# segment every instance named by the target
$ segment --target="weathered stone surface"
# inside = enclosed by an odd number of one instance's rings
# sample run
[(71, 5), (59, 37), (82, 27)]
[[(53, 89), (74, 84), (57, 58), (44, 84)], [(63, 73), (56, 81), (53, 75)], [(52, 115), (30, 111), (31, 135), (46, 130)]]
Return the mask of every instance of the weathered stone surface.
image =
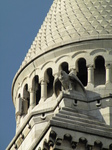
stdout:
[(107, 150), (112, 149), (112, 24), (112, 4), (111, 0), (54, 0), (53, 4), (31, 47), (19, 71), (15, 76), (12, 87), (12, 96), (16, 111), (16, 123), (17, 121), (16, 135), (6, 150), (14, 149), (23, 150), (30, 150), (34, 149), (39, 150), (43, 149), (48, 150), (58, 149), (65, 150), (79, 149), (83, 150), (87, 149), (96, 150), (104, 149)]
[(79, 1), (75, 0), (69, 0), (65, 1), (61, 0), (60, 1), (56, 0), (54, 0), (53, 4), (50, 9), (41, 28), (30, 49), (23, 62), (23, 66), (30, 61), (36, 56), (36, 57), (43, 53), (44, 53), (55, 47), (64, 45), (69, 43), (74, 42), (82, 41), (92, 39), (106, 38), (110, 38), (112, 34), (112, 24), (111, 26), (112, 20), (112, 2), (109, 0), (102, 1), (98, 1), (88, 0), (90, 1), (82, 0)]

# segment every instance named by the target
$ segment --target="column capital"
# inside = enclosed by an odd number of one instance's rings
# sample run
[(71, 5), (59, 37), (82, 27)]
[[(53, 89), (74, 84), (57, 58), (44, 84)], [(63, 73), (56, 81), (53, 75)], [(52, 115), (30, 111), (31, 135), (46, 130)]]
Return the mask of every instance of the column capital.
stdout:
[(94, 66), (91, 64), (90, 63), (87, 67), (88, 73), (88, 83), (89, 87), (91, 83), (92, 87), (94, 83)]
[(27, 90), (31, 93), (32, 93), (37, 91), (32, 88), (30, 88)]
[(71, 68), (70, 71), (70, 73), (74, 73), (76, 76), (76, 69), (75, 68)]
[(88, 70), (90, 68), (94, 68), (94, 65), (90, 64), (88, 65), (87, 66)]
[(41, 80), (40, 82), (41, 86), (42, 84), (46, 84), (50, 82), (47, 80)]
[(74, 65), (70, 65), (69, 68), (69, 70), (76, 70), (75, 66)]
[(108, 63), (106, 64), (105, 65), (106, 68), (111, 68), (112, 66), (112, 64)]
[(55, 79), (57, 78), (59, 73), (54, 73), (53, 75)]
[(112, 64), (108, 63), (105, 65), (106, 69), (106, 84), (111, 83), (112, 81), (110, 80), (112, 80), (111, 76), (111, 72)]
[(49, 83), (49, 79), (48, 78), (44, 79), (46, 78), (41, 78), (40, 81), (41, 84), (45, 82), (48, 83)]

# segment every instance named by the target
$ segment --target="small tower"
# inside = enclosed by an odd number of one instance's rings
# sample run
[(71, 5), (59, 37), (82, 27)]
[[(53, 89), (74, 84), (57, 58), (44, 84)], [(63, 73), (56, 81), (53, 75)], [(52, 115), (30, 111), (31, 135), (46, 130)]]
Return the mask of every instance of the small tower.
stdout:
[(7, 148), (7, 150), (88, 150), (112, 150), (112, 0), (55, 0), (54, 1), (43, 23), (24, 60), (13, 81), (12, 88), (12, 97), (16, 112), (16, 134), (15, 136)]

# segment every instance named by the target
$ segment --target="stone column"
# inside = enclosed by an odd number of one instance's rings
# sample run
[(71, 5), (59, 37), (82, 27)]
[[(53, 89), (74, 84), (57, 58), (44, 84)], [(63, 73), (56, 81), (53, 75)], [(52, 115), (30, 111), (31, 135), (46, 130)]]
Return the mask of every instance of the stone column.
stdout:
[(111, 66), (112, 65), (108, 64), (106, 66), (106, 84), (111, 83)]
[(30, 97), (30, 110), (34, 108), (36, 105), (36, 91), (31, 88), (29, 89)]
[(47, 81), (43, 80), (41, 80), (41, 102), (44, 102), (47, 98)]
[(92, 65), (89, 65), (88, 68), (88, 84), (94, 84), (94, 69)]
[(54, 147), (50, 146), (50, 150), (53, 150), (53, 148)]

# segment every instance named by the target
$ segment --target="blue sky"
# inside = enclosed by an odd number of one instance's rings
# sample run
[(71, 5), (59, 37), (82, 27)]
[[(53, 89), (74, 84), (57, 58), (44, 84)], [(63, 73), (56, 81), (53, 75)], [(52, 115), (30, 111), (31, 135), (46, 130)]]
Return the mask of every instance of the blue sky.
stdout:
[(11, 93), (11, 87), (13, 79), (23, 60), (34, 39), (37, 34), (40, 27), (50, 7), (53, 2), (53, 0), (0, 0), (0, 150), (5, 150), (5, 149), (15, 135), (16, 124), (15, 121), (15, 110), (12, 102)]

